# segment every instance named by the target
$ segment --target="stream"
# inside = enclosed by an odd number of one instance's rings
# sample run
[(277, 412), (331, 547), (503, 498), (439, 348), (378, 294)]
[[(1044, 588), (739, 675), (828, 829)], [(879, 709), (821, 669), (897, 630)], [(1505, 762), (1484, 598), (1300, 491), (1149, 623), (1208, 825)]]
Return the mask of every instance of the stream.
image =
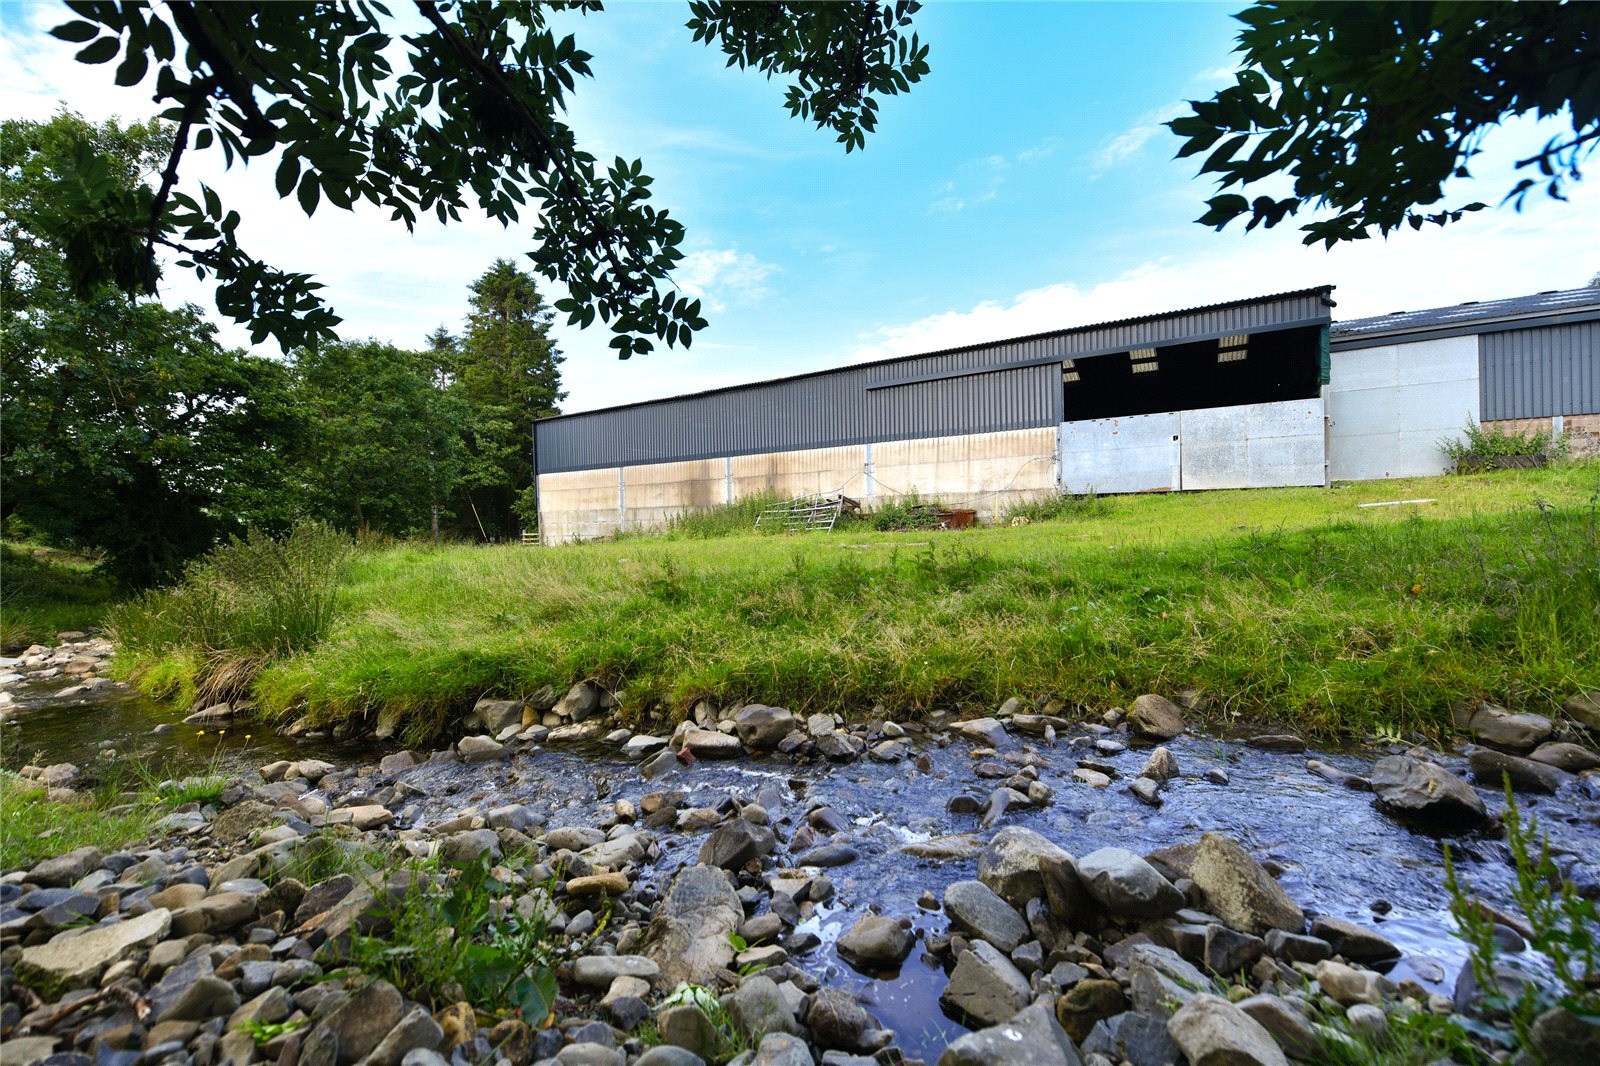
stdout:
[[(846, 840), (860, 853), (856, 861), (825, 871), (837, 892), (802, 928), (819, 936), (822, 946), (796, 960), (830, 984), (853, 988), (909, 1054), (929, 1057), (966, 1030), (938, 1008), (945, 975), (914, 951), (896, 978), (866, 979), (838, 958), (834, 941), (869, 909), (912, 919), (925, 935), (943, 932), (943, 915), (919, 910), (918, 896), (975, 876), (976, 852), (946, 860), (913, 857), (902, 848), (935, 838), (978, 832), (976, 816), (946, 812), (950, 797), (978, 791), (967, 741), (917, 741), (928, 772), (913, 762), (797, 763), (781, 755), (694, 763), (646, 783), (635, 765), (597, 747), (540, 749), (491, 763), (431, 762), (403, 771), (401, 778), (420, 791), (418, 825), (446, 819), (464, 810), (520, 802), (547, 819), (550, 826), (592, 825), (614, 802), (668, 789), (688, 792), (688, 807), (714, 806), (724, 796), (765, 805), (784, 840), (815, 806), (830, 806), (850, 824)], [(1071, 778), (1078, 750), (1064, 742), (1037, 750), (1051, 762), (1039, 775), (1056, 793), (1050, 807), (1008, 811), (1002, 824), (1026, 825), (1078, 856), (1111, 844), (1141, 853), (1195, 840), (1208, 830), (1228, 834), (1279, 873), (1280, 885), (1312, 916), (1329, 915), (1374, 928), (1405, 952), (1388, 976), (1448, 994), (1467, 955), (1452, 934), (1439, 838), (1405, 829), (1374, 809), (1372, 795), (1330, 783), (1305, 769), (1312, 756), (1352, 774), (1366, 775), (1381, 752), (1354, 750), (1297, 754), (1259, 750), (1223, 740), (1186, 736), (1167, 743), (1183, 775), (1168, 786), (1160, 809), (1144, 806), (1120, 786), (1138, 773), (1149, 752), (1140, 747), (1095, 759), (1115, 765), (1121, 777), (1109, 788), (1092, 788)], [(158, 735), (152, 727), (181, 720), (180, 713), (117, 688), (61, 701), (44, 685), (22, 687), (0, 733), (5, 765), (72, 761), (89, 768), (103, 747), (159, 765), (170, 777), (220, 764), (245, 770), (279, 758), (318, 757), (345, 764), (376, 761), (378, 748), (292, 740), (236, 723), (221, 737), (182, 725)], [(1551, 796), (1518, 797), (1524, 816), (1536, 816), (1560, 868), (1591, 893), (1600, 872), (1600, 779), (1590, 776)], [(1507, 846), (1491, 836), (1471, 835), (1448, 839), (1460, 875), (1488, 902), (1514, 912)], [(677, 867), (694, 861), (705, 834), (660, 831), (662, 858), (640, 878), (664, 891)], [(1479, 789), (1492, 812), (1504, 808), (1503, 794)], [(1213, 768), (1226, 772), (1228, 784), (1212, 783), (1203, 775)]]

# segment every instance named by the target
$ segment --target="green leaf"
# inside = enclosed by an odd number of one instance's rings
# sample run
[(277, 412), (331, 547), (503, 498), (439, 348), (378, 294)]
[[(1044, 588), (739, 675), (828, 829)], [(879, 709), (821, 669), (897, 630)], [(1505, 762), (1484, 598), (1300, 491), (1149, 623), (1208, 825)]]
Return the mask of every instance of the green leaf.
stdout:
[(316, 173), (308, 172), (301, 179), (298, 190), (298, 200), (302, 208), (308, 216), (313, 216), (319, 202), (320, 194)]
[(73, 21), (58, 26), (49, 31), (50, 35), (64, 41), (75, 43), (86, 42), (96, 37), (100, 31), (100, 26), (84, 21)]
[(76, 60), (82, 63), (94, 65), (108, 62), (116, 56), (120, 49), (120, 39), (115, 36), (101, 37), (75, 55)]

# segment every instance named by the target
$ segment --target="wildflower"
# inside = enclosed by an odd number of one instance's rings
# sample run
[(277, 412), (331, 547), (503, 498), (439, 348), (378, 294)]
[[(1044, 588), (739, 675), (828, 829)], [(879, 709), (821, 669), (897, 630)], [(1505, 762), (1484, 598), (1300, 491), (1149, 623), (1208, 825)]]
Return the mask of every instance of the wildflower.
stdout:
[(197, 732), (197, 736), (204, 736), (206, 731), (203, 729), (198, 729)]
[(225, 729), (220, 729), (218, 732), (218, 737), (225, 735), (226, 731)]

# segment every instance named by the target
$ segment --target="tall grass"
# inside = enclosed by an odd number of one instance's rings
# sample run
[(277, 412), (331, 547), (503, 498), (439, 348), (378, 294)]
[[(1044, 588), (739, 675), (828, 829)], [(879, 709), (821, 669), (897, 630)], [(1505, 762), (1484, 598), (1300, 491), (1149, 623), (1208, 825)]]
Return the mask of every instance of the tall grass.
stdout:
[[(133, 675), (166, 696), (190, 688), (195, 699), (219, 699), (245, 693), (264, 664), (311, 649), (333, 621), (341, 576), (353, 554), (351, 541), (327, 525), (307, 521), (278, 539), (256, 531), (221, 545), (186, 566), (181, 581), (170, 587), (149, 591), (113, 609), (108, 630), (122, 653), (136, 664)], [(178, 672), (170, 668), (174, 657), (186, 665)], [(169, 660), (166, 669), (155, 668), (162, 659)]]
[[(1064, 515), (1018, 527), (930, 535), (922, 545), (856, 527), (843, 536), (648, 539), (556, 549), (400, 547), (362, 555), (350, 566), (340, 617), (312, 650), (266, 664), (253, 689), (268, 711), (308, 704), (323, 721), (397, 713), (411, 743), (445, 730), (484, 692), (515, 694), (595, 676), (622, 691), (625, 715), (680, 714), (702, 696), (724, 703), (746, 698), (856, 716), (880, 702), (899, 715), (937, 707), (990, 708), (1010, 696), (1050, 696), (1099, 711), (1143, 693), (1197, 686), (1214, 695), (1219, 716), (1277, 722), (1320, 735), (1448, 729), (1451, 703), (1472, 696), (1551, 714), (1576, 690), (1600, 687), (1600, 546), (1594, 501), (1599, 462), (1477, 479), (1447, 478), (1335, 488), (1101, 498), (1092, 521)], [(177, 649), (145, 653), (149, 678), (193, 669)], [(1358, 509), (1357, 503), (1419, 497), (1439, 501), (1407, 517), (1397, 508)]]
[(12, 541), (0, 544), (0, 650), (17, 650), (33, 643), (53, 643), (57, 632), (98, 628), (113, 600), (113, 583), (100, 573), (93, 559), (27, 542)]

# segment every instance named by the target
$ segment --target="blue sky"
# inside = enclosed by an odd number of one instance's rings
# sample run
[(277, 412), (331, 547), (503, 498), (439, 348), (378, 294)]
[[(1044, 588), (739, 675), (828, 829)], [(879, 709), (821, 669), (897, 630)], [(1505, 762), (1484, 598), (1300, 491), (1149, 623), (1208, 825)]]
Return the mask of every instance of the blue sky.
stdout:
[[(1336, 284), (1340, 318), (1581, 285), (1600, 268), (1600, 198), (1593, 182), (1577, 187), (1571, 202), (1483, 212), (1460, 225), (1325, 252), (1302, 247), (1294, 231), (1217, 234), (1193, 223), (1211, 190), (1160, 123), (1229, 80), (1237, 4), (935, 3), (918, 13), (916, 30), (931, 46), (932, 74), (906, 96), (883, 100), (880, 126), (863, 151), (845, 155), (828, 134), (786, 116), (782, 85), (724, 65), (719, 53), (689, 40), (686, 4), (616, 4), (597, 16), (565, 18), (593, 60), (595, 76), (573, 95), (570, 119), (583, 145), (600, 157), (642, 157), (660, 202), (686, 224), (689, 255), (674, 276), (703, 300), (711, 323), (688, 353), (665, 350), (621, 364), (606, 351), (607, 333), (557, 327), (573, 411), (878, 358), (1325, 283)], [(273, 195), (268, 167), (223, 173), (219, 160), (198, 157), (187, 177), (212, 184), (243, 213), (246, 245), (277, 264), (317, 273), (351, 335), (415, 344), (438, 323), (456, 328), (466, 310), (466, 285), (497, 256), (519, 257), (528, 247), (527, 229), (504, 231), (481, 217), (408, 235), (377, 212), (345, 214), (324, 207), (311, 222)], [(4, 2), (0, 9), (0, 114), (44, 118), (63, 103), (91, 117), (142, 117), (152, 111), (147, 92), (110, 86), (111, 66), (84, 68), (43, 31), (65, 18), (59, 5)], [(1462, 194), (1496, 203), (1511, 183), (1510, 164), (1560, 128), (1521, 121), (1495, 133)], [(207, 292), (173, 275), (166, 296), (210, 305)]]

